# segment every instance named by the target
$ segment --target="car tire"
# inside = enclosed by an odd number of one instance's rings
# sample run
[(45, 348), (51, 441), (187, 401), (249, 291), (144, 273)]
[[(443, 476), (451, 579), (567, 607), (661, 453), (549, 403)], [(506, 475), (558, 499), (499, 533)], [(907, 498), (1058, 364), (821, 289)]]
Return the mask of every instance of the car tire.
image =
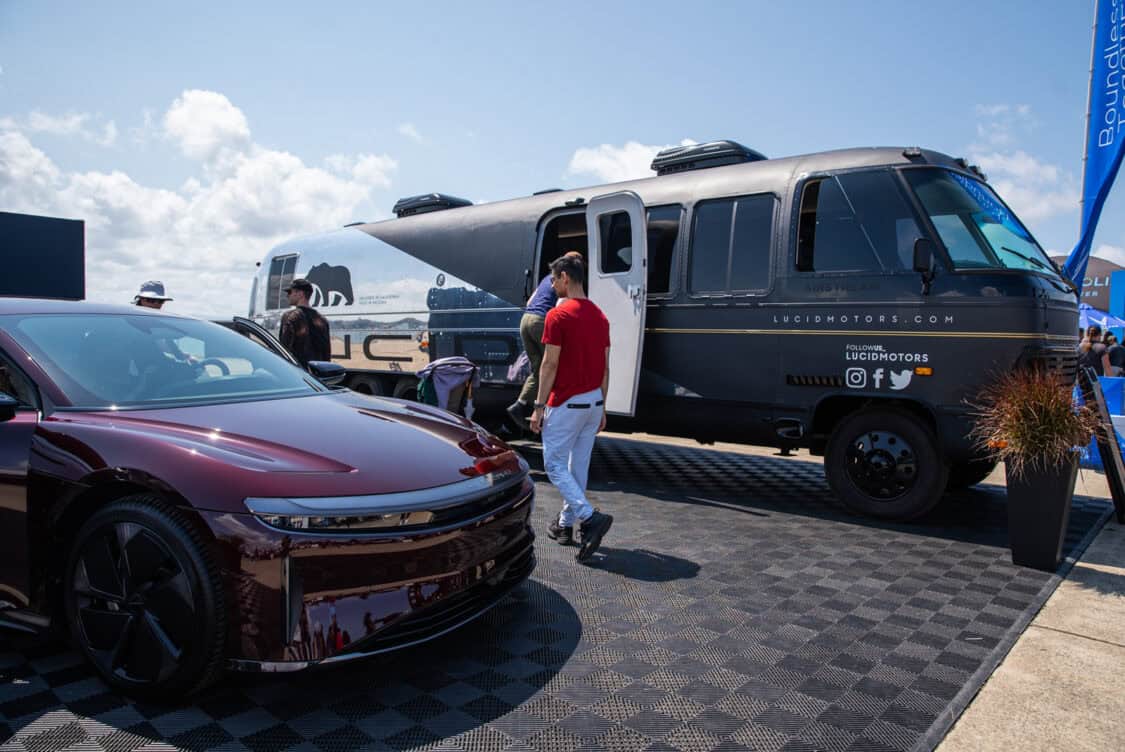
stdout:
[(378, 377), (367, 375), (355, 375), (348, 381), (348, 388), (359, 393), (376, 396), (385, 396), (385, 389)]
[(934, 507), (944, 492), (948, 475), (948, 467), (941, 457), (934, 432), (916, 416), (900, 410), (878, 408), (861, 411), (845, 418), (831, 434), (826, 448), (825, 471), (829, 484), (836, 495), (847, 508), (858, 513), (883, 519), (903, 521), (919, 517)]
[(77, 647), (106, 683), (121, 693), (144, 698), (175, 699), (198, 692), (218, 680), (222, 675), (225, 656), (226, 616), (222, 585), (206, 539), (192, 522), (156, 495), (141, 494), (114, 501), (96, 512), (80, 528), (72, 542), (64, 575), (63, 605), (71, 635)]
[(962, 490), (977, 485), (988, 477), (996, 467), (999, 462), (989, 459), (976, 459), (964, 462), (954, 463), (950, 466), (947, 484), (947, 490)]

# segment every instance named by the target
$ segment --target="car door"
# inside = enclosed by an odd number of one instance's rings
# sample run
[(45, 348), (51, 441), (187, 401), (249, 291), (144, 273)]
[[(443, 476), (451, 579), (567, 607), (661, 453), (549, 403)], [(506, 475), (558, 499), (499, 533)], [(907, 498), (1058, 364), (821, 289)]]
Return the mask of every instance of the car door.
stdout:
[(232, 321), (230, 328), (254, 341), (300, 368), (298, 362), (288, 350), (281, 344), (279, 340), (265, 329), (249, 319), (235, 316)]
[(586, 213), (589, 256), (587, 292), (590, 299), (600, 307), (610, 321), (610, 376), (606, 405), (607, 413), (632, 416), (635, 410), (645, 323), (647, 270), (647, 238), (644, 204), (638, 196), (628, 190), (595, 197), (589, 202)]
[(0, 391), (8, 405), (15, 401), (14, 411), (9, 407), (0, 407), (0, 609), (12, 606), (22, 608), (28, 605), (28, 581), (29, 573), (28, 550), (28, 470), (31, 440), (40, 419), (39, 400), (34, 384), (0, 351)]

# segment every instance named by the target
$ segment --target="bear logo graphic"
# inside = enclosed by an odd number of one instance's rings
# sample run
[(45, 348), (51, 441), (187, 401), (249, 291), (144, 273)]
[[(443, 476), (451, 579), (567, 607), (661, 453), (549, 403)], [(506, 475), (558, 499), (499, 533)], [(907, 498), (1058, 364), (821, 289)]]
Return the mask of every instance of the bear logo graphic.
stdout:
[(326, 263), (321, 263), (312, 267), (305, 278), (314, 286), (313, 294), (310, 299), (310, 306), (315, 307), (326, 306), (353, 305), (354, 299), (350, 270), (345, 266), (333, 266)]

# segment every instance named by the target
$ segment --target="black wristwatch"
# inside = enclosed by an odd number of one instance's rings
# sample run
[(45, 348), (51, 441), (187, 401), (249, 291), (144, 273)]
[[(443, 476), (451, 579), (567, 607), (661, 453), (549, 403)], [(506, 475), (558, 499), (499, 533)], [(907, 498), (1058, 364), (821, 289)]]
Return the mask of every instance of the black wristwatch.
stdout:
[(533, 409), (545, 409), (546, 405), (546, 403), (539, 402), (535, 402), (533, 405)]

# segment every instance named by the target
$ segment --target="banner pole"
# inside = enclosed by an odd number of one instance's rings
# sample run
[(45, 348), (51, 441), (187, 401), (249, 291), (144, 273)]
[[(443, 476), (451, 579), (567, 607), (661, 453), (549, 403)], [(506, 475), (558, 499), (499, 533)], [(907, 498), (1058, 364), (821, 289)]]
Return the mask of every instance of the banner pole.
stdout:
[(1089, 84), (1087, 94), (1087, 109), (1085, 121), (1085, 136), (1082, 163), (1082, 179), (1080, 197), (1080, 224), (1079, 233), (1080, 237), (1085, 228), (1085, 193), (1086, 177), (1089, 143), (1089, 128), (1092, 112), (1092, 92), (1094, 84), (1094, 65), (1096, 53), (1096, 47), (1100, 0), (1094, 0), (1094, 20), (1092, 30), (1089, 77)]

